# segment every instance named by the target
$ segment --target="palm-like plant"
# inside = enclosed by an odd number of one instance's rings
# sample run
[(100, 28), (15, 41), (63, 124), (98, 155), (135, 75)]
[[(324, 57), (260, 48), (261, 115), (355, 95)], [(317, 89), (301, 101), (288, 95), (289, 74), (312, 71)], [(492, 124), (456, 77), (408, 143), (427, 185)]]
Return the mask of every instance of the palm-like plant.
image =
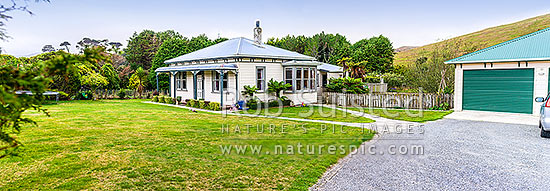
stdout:
[(147, 78), (147, 74), (140, 66), (132, 76), (131, 75), (129, 87), (138, 91), (140, 97), (142, 96), (142, 92), (144, 91), (146, 83)]
[(284, 83), (286, 82), (280, 81), (281, 82), (275, 81), (273, 78), (269, 81), (268, 86), (268, 93), (275, 93), (275, 94), (277, 98), (281, 98), (280, 94), (281, 92), (282, 91), (292, 87), (292, 85), (288, 84)]
[(347, 63), (348, 68), (347, 69), (350, 73), (350, 77), (355, 78), (363, 78), (364, 74), (365, 75), (368, 63), (368, 61), (363, 61), (355, 63), (353, 62)]
[(257, 87), (252, 85), (253, 86), (246, 85), (242, 87), (244, 88), (243, 89), (242, 94), (246, 96), (247, 97), (253, 97), (254, 95), (254, 93), (256, 93), (258, 89)]

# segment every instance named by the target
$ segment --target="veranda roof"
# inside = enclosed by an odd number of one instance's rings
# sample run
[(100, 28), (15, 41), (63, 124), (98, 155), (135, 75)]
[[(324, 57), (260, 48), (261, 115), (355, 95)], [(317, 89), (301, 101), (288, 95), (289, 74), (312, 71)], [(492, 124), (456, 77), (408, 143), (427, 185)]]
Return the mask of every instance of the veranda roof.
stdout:
[(322, 64), (316, 67), (320, 71), (333, 73), (334, 72), (343, 72), (343, 68), (339, 66), (334, 65), (325, 63)]
[(162, 67), (155, 70), (155, 72), (161, 72), (180, 71), (184, 71), (205, 70), (234, 70), (238, 69), (237, 65), (232, 63), (223, 63), (219, 64), (206, 64), (188, 65), (174, 66), (166, 67)]

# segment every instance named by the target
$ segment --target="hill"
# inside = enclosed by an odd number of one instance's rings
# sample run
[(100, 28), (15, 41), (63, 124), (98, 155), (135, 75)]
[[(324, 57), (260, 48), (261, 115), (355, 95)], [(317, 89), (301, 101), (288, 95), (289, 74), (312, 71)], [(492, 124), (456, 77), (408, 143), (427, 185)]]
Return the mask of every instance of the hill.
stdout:
[(509, 24), (488, 28), (483, 30), (468, 34), (431, 44), (408, 50), (397, 53), (395, 57), (394, 64), (399, 65), (408, 65), (412, 63), (424, 52), (429, 52), (442, 43), (454, 42), (461, 41), (461, 44), (467, 44), (472, 46), (476, 50), (482, 49), (494, 45), (534, 32), (550, 27), (550, 14), (546, 14)]

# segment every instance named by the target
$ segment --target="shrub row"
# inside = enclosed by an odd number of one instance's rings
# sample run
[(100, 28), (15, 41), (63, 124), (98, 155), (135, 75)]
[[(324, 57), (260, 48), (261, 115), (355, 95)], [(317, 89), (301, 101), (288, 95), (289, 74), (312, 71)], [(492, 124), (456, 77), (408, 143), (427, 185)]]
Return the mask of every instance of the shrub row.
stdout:
[(205, 109), (217, 111), (221, 110), (220, 105), (220, 103), (216, 102), (209, 102), (202, 100), (196, 100), (190, 99), (192, 100), (187, 101), (186, 106), (191, 107), (203, 109)]
[[(265, 107), (266, 103), (267, 102), (258, 101), (259, 100), (250, 99), (246, 104), (249, 109), (254, 110), (258, 109), (258, 105), (260, 105), (260, 108)], [(268, 107), (278, 107), (280, 106), (278, 101), (276, 100), (270, 100), (272, 101), (268, 101), (267, 104)], [(292, 104), (291, 100), (285, 98), (281, 100), (282, 104), (282, 106), (289, 106)]]
[(170, 104), (174, 104), (176, 103), (175, 99), (170, 97), (164, 96), (153, 96), (152, 101), (155, 102)]

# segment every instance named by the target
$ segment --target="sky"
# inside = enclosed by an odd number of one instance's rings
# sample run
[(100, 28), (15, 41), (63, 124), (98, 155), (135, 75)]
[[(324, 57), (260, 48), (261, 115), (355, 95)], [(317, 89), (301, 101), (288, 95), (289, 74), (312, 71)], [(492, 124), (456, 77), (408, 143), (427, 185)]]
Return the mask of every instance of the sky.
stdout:
[[(59, 49), (60, 42), (69, 41), (72, 45), (71, 50), (75, 50), (76, 43), (84, 37), (96, 39), (108, 39), (112, 42), (120, 42), (125, 46), (131, 34), (147, 29), (162, 31), (172, 29), (187, 37), (205, 34), (211, 38), (224, 37), (228, 38), (241, 37), (253, 38), (254, 21), (260, 18), (264, 42), (270, 37), (283, 37), (289, 34), (310, 36), (320, 32), (343, 34), (351, 43), (374, 36), (384, 35), (392, 41), (394, 48), (402, 46), (419, 46), (458, 36), (491, 27), (518, 21), (550, 12), (550, 5), (549, 1), (535, 0), (512, 1), (506, 0), (493, 1), (485, 0), (458, 0), (454, 1), (434, 0), (398, 0), (328, 1), (318, 0), (314, 1), (286, 0), (209, 1), (159, 0), (152, 1), (130, 0), (51, 0), (46, 2), (15, 0), (20, 3), (27, 4), (33, 15), (22, 12), (8, 13), (14, 18), (6, 22), (6, 28), (10, 39), (0, 43), (3, 53), (18, 56), (31, 56), (40, 53), (43, 46), (49, 44)], [(9, 0), (0, 0), (1, 4), (9, 4)]]

